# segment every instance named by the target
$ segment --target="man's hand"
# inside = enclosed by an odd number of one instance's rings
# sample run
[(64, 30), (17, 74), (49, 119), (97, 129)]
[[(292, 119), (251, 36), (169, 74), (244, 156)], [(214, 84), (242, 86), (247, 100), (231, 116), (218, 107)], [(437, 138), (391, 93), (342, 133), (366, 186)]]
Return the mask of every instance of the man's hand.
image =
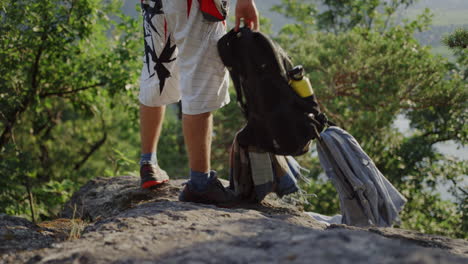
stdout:
[(244, 25), (250, 28), (250, 29), (258, 31), (259, 29), (259, 23), (258, 12), (254, 2), (254, 0), (237, 0), (236, 8), (235, 13), (236, 18), (235, 31), (238, 31), (240, 26), (241, 20), (242, 19), (243, 19)]

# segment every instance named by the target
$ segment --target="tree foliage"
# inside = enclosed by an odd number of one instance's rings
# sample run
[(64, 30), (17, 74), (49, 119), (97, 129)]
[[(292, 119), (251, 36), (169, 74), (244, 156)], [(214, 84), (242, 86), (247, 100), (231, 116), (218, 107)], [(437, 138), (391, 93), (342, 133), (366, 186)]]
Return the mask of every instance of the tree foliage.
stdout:
[(135, 27), (137, 23), (119, 14), (118, 1), (82, 0), (50, 0), (38, 1), (22, 0), (18, 1), (2, 1), (0, 8), (0, 62), (0, 173), (0, 210), (12, 214), (23, 214), (37, 207), (36, 218), (51, 216), (69, 195), (74, 186), (81, 184), (84, 176), (91, 171), (88, 160), (107, 142), (116, 136), (109, 133), (117, 123), (111, 111), (135, 108), (134, 103), (130, 105), (136, 76), (135, 66), (139, 65), (136, 55), (139, 49)]
[(453, 70), (458, 71), (458, 74), (462, 76), (462, 78), (466, 81), (468, 77), (468, 28), (457, 28), (453, 33), (443, 38), (442, 42), (453, 51), (454, 55), (455, 55), (457, 64), (453, 65)]

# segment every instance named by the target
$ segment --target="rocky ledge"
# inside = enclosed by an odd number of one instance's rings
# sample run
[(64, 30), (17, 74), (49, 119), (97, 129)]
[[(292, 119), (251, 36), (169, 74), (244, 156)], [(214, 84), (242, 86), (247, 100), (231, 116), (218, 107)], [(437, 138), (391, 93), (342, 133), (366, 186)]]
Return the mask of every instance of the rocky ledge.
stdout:
[[(84, 185), (65, 206), (61, 219), (35, 225), (24, 219), (0, 214), (0, 263), (282, 263), (419, 263), (468, 263), (468, 241), (428, 235), (412, 231), (388, 228), (369, 228), (365, 229), (338, 225), (327, 226), (314, 220), (310, 216), (272, 196), (259, 205), (248, 205), (237, 208), (228, 209), (207, 205), (177, 202), (177, 196), (182, 187), (182, 181), (176, 180), (156, 190), (146, 191), (138, 189), (138, 179), (130, 176), (111, 178), (97, 178)], [(83, 232), (75, 232), (84, 226)]]

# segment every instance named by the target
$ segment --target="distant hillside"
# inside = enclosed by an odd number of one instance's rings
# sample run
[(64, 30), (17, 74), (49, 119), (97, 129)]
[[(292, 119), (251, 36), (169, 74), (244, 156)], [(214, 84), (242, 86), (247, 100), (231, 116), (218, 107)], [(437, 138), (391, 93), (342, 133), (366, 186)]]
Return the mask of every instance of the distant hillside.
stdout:
[[(405, 13), (409, 17), (413, 17), (426, 8), (430, 8), (435, 13), (434, 24), (439, 25), (464, 24), (468, 24), (468, 16), (466, 15), (468, 12), (468, 1), (464, 0), (421, 0), (409, 8)], [(281, 3), (281, 0), (257, 0), (256, 4), (262, 15), (272, 20), (273, 24), (280, 27), (285, 20), (284, 17), (276, 13), (270, 11), (270, 9), (273, 5)], [(123, 0), (124, 5), (123, 9), (126, 14), (136, 17), (140, 12), (136, 10), (140, 4), (133, 0)], [(235, 7), (236, 0), (231, 0), (231, 6)], [(231, 14), (233, 14), (233, 8), (231, 8)], [(309, 1), (314, 2), (314, 0)]]
[[(440, 54), (445, 57), (451, 58), (451, 53), (446, 47), (442, 45), (441, 40), (444, 36), (452, 32), (459, 27), (463, 27), (468, 28), (468, 0), (420, 0), (415, 4), (402, 12), (402, 16), (408, 18), (414, 18), (423, 12), (425, 8), (429, 8), (434, 13), (433, 21), (433, 25), (430, 30), (416, 34), (416, 38), (424, 45), (432, 46), (434, 53)], [(276, 33), (284, 24), (292, 22), (283, 16), (271, 11), (270, 10), (273, 5), (281, 3), (281, 0), (264, 0), (260, 1), (255, 1), (260, 11), (261, 15), (271, 19), (273, 25), (273, 29)]]

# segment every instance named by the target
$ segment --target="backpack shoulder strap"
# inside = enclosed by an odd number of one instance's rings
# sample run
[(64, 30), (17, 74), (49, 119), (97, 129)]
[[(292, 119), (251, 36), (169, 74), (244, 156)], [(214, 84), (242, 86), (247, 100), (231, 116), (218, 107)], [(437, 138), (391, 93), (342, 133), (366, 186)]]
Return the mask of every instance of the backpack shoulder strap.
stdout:
[(236, 60), (236, 55), (238, 55), (243, 51), (239, 46), (239, 32), (235, 32), (233, 29), (220, 39), (217, 44), (219, 54), (223, 63), (228, 69), (236, 91), (236, 95), (237, 101), (243, 112), (246, 117), (248, 116), (248, 110), (246, 101), (245, 96), (242, 90), (242, 84), (240, 74), (238, 71), (239, 69), (239, 64)]

